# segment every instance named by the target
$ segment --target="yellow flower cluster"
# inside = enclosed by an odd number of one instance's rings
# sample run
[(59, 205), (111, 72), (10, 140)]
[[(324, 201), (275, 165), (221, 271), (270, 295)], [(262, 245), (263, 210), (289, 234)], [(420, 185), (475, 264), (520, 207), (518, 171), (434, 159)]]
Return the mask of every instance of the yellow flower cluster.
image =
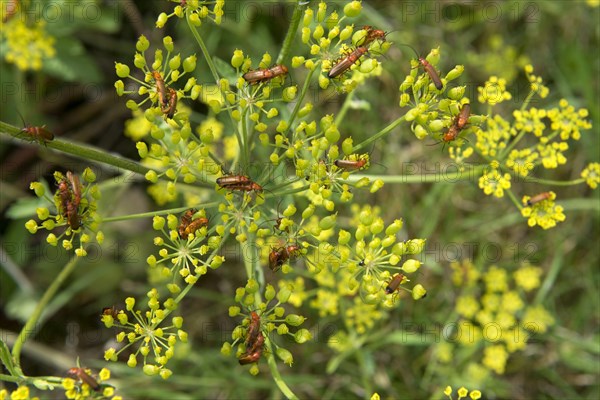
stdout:
[(557, 223), (565, 220), (564, 210), (562, 206), (555, 204), (556, 193), (548, 191), (547, 198), (533, 203), (529, 196), (524, 196), (522, 200), (526, 206), (521, 209), (522, 216), (528, 219), (528, 225), (531, 227), (538, 225), (544, 229), (548, 229), (554, 227)]
[(546, 98), (549, 93), (549, 89), (543, 85), (543, 81), (542, 78), (537, 76), (533, 74), (533, 65), (526, 65), (525, 68), (526, 77), (530, 83), (532, 92), (536, 93), (542, 98)]
[(0, 400), (10, 399), (11, 400), (39, 400), (39, 397), (30, 397), (29, 387), (25, 386), (20, 386), (9, 394), (9, 392), (5, 389), (0, 390)]
[(43, 60), (54, 57), (56, 51), (54, 46), (55, 38), (47, 33), (45, 29), (45, 21), (41, 20), (36, 21), (32, 26), (28, 26), (24, 20), (20, 18), (14, 18), (9, 21), (3, 29), (3, 33), (6, 41), (6, 49), (5, 58), (6, 62), (15, 64), (20, 70), (40, 70), (43, 65)]
[(582, 171), (581, 176), (592, 189), (596, 189), (600, 183), (600, 163), (591, 163)]
[(484, 87), (478, 87), (478, 101), (484, 104), (495, 105), (504, 101), (512, 99), (511, 93), (506, 90), (506, 80), (502, 78), (498, 78), (497, 76), (491, 76), (489, 80), (485, 82)]
[(504, 191), (512, 187), (510, 182), (511, 178), (510, 174), (506, 173), (503, 176), (495, 167), (489, 172), (485, 172), (479, 179), (479, 187), (483, 190), (486, 195), (493, 195), (500, 198), (504, 196)]
[(459, 349), (453, 347), (471, 346), (483, 341), (484, 347), (481, 362), (482, 367), (499, 374), (503, 374), (510, 354), (517, 351), (525, 349), (530, 332), (543, 334), (554, 321), (552, 317), (541, 305), (529, 307), (523, 292), (530, 292), (539, 287), (542, 269), (525, 262), (510, 276), (506, 270), (495, 266), (490, 267), (480, 275), (469, 272), (476, 269), (470, 261), (466, 261), (461, 264), (453, 263), (453, 282), (459, 282), (464, 291), (457, 299), (455, 309), (462, 319), (456, 324), (460, 327), (461, 334), (453, 344), (448, 341), (438, 357), (440, 361), (447, 363), (452, 361), (452, 354)]

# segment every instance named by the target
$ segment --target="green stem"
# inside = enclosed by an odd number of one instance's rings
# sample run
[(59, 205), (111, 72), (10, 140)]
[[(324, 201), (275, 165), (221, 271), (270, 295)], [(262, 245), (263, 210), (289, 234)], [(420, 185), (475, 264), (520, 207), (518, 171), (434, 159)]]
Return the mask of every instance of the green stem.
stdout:
[(521, 111), (525, 110), (528, 106), (534, 94), (538, 92), (531, 90), (529, 94), (527, 96), (520, 108), (520, 112)]
[(352, 148), (352, 152), (354, 153), (358, 151), (371, 143), (376, 141), (383, 136), (387, 134), (391, 131), (402, 122), (405, 120), (405, 116), (402, 116), (394, 121), (384, 128), (379, 132), (371, 136), (367, 139), (360, 143), (356, 145)]
[(40, 300), (32, 314), (21, 331), (16, 341), (12, 350), (12, 355), (17, 365), (20, 365), (20, 355), (22, 347), (27, 340), (35, 335), (39, 327), (36, 326), (45, 308), (57, 292), (59, 288), (73, 271), (80, 257), (74, 256), (71, 259), (58, 275), (48, 288)]
[(403, 184), (422, 183), (441, 182), (454, 183), (458, 181), (467, 181), (479, 176), (486, 166), (479, 166), (469, 170), (450, 173), (441, 173), (405, 175), (376, 175), (354, 174), (349, 177), (347, 181), (350, 182), (355, 182), (367, 176), (371, 180), (381, 179), (384, 183)]
[[(219, 254), (224, 243), (226, 242), (230, 235), (229, 230), (226, 230), (218, 248), (214, 250), (207, 260), (207, 264), (210, 264), (215, 256)], [(192, 288), (196, 283), (192, 284), (188, 284), (178, 295), (175, 299), (175, 303), (179, 304), (182, 300)], [(171, 312), (169, 309), (167, 315)]]
[(292, 44), (297, 33), (301, 18), (303, 13), (302, 6), (303, 3), (307, 3), (303, 0), (298, 0), (295, 7), (292, 17), (285, 39), (279, 54), (277, 58), (276, 64), (281, 64), (287, 57), (290, 51)]
[(371, 383), (373, 377), (368, 373), (368, 369), (366, 365), (365, 356), (364, 351), (358, 351), (355, 353), (361, 372), (361, 377), (362, 383), (365, 393), (365, 398), (368, 399), (370, 398), (373, 391)]
[(521, 131), (513, 141), (499, 154), (498, 159), (499, 160), (504, 160), (511, 150), (519, 143), (521, 139), (525, 136), (526, 132), (525, 130), (521, 130)]
[(297, 100), (293, 110), (288, 120), (288, 129), (291, 129), (291, 127), (302, 104), (302, 102), (309, 88), (312, 77), (316, 69), (312, 69), (314, 70), (310, 70), (306, 78), (300, 94)]
[[(191, 32), (199, 46), (201, 50), (217, 86), (220, 88), (219, 84), (220, 78), (216, 67), (212, 59), (211, 55), (201, 37), (198, 31), (196, 26), (192, 24), (190, 20), (191, 11), (186, 12), (186, 21)], [(232, 126), (236, 126), (236, 122), (233, 118), (231, 110), (228, 106), (226, 109), (231, 120)]]
[(519, 210), (521, 210), (523, 207), (516, 197), (512, 191), (512, 190), (509, 189), (504, 192), (508, 194), (508, 196)]
[(24, 379), (21, 377), (17, 377), (10, 375), (0, 374), (0, 381), (18, 383)]
[(267, 356), (267, 362), (273, 378), (276, 384), (286, 398), (291, 399), (299, 399), (288, 386), (282, 378), (278, 370), (277, 365), (271, 343), (268, 339), (267, 341), (269, 352)]
[(335, 122), (336, 125), (339, 125), (344, 118), (351, 103), (354, 96), (355, 90), (353, 90), (347, 95), (345, 100), (341, 108), (336, 117)]
[(533, 304), (537, 305), (542, 304), (544, 300), (552, 288), (564, 264), (563, 261), (563, 251), (561, 246), (557, 246), (557, 251), (553, 258), (552, 265), (551, 263), (550, 269), (545, 278), (534, 299)]
[(527, 182), (531, 182), (543, 184), (547, 185), (562, 186), (571, 186), (583, 183), (585, 182), (585, 179), (581, 178), (570, 181), (560, 181), (528, 177), (529, 178), (525, 178)]
[[(160, 215), (174, 214), (188, 210), (190, 207), (187, 206), (183, 207), (179, 207), (175, 208), (156, 211), (134, 214), (130, 214), (119, 216), (105, 218), (100, 222), (114, 222), (128, 220), (153, 217)], [(218, 206), (219, 202), (213, 202), (211, 203), (206, 203), (202, 204), (202, 208), (209, 208)]]
[[(112, 155), (105, 151), (97, 148), (68, 141), (58, 138), (44, 143), (46, 147), (58, 150), (64, 153), (70, 154), (83, 159), (96, 161), (100, 163), (113, 166), (119, 169), (123, 169), (143, 175), (149, 171), (150, 169), (134, 161), (118, 156)], [(0, 121), (0, 133), (9, 135), (15, 138), (26, 141), (20, 129)]]

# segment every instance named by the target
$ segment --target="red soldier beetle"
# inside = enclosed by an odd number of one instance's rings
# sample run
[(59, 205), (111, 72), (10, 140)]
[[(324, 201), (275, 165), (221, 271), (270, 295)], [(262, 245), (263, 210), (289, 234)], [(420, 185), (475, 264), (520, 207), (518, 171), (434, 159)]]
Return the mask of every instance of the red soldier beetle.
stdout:
[(118, 314), (119, 314), (119, 310), (114, 307), (116, 306), (112, 306), (110, 307), (104, 307), (102, 310), (102, 316), (106, 315), (110, 315), (113, 319), (117, 320)]
[(101, 387), (99, 383), (82, 368), (72, 368), (68, 370), (67, 374), (82, 381), (84, 383), (88, 385), (91, 389), (95, 391), (99, 391)]
[(289, 254), (287, 251), (286, 247), (280, 247), (278, 248), (272, 248), (269, 254), (269, 267), (273, 272), (277, 272), (281, 267), (289, 258)]
[(288, 72), (288, 68), (284, 65), (276, 65), (270, 68), (253, 70), (245, 73), (242, 77), (247, 83), (254, 84), (267, 82), (272, 79), (279, 76), (285, 76)]
[(58, 191), (60, 199), (61, 210), (69, 226), (74, 230), (79, 228), (81, 226), (78, 214), (79, 202), (76, 202), (73, 198), (67, 179), (63, 179), (58, 185)]
[(371, 43), (376, 40), (385, 41), (386, 37), (389, 32), (387, 33), (382, 30), (373, 28), (373, 27), (369, 25), (364, 25), (366, 26), (363, 26), (362, 30), (366, 31), (366, 35), (363, 42), (362, 41), (361, 46), (367, 46)]
[(265, 338), (261, 331), (258, 335), (251, 348), (246, 351), (238, 360), (240, 365), (244, 365), (253, 363), (258, 362), (262, 354)]
[(250, 178), (246, 176), (242, 175), (225, 175), (227, 176), (223, 176), (216, 179), (216, 183), (223, 188), (226, 188), (227, 186), (243, 184), (251, 183), (252, 182)]
[(279, 248), (272, 248), (269, 254), (269, 267), (273, 272), (277, 272), (281, 267), (286, 262), (292, 257), (296, 257), (300, 253), (301, 249), (296, 243), (291, 245), (278, 247)]
[(542, 201), (550, 199), (552, 195), (551, 192), (544, 192), (534, 196), (527, 200), (526, 204), (527, 206), (531, 206)]
[(66, 176), (71, 185), (71, 189), (73, 193), (74, 202), (77, 207), (79, 206), (81, 199), (81, 184), (78, 176), (73, 174), (71, 171), (67, 171)]
[(420, 56), (418, 52), (411, 46), (407, 44), (400, 44), (402, 45), (411, 48), (417, 57), (418, 62), (419, 62), (429, 76), (437, 90), (443, 90), (443, 84), (439, 76), (437, 71), (435, 69), (424, 57)]
[(45, 143), (54, 139), (54, 134), (47, 129), (46, 130), (46, 125), (40, 126), (31, 126), (25, 122), (23, 116), (19, 113), (24, 126), (20, 131), (25, 134), (33, 140), (31, 141), (36, 141), (41, 144), (43, 143), (45, 146)]
[(167, 106), (161, 105), (161, 110), (165, 115), (167, 118), (172, 119), (176, 111), (178, 98), (177, 91), (171, 88), (168, 89), (169, 94), (168, 103), (167, 101)]
[(193, 219), (193, 215), (198, 211), (194, 209), (188, 209), (181, 218), (180, 223), (178, 227), (178, 231), (179, 235), (182, 239), (187, 239), (189, 235), (196, 232), (200, 228), (208, 225), (208, 219), (204, 217), (200, 217), (196, 219)]
[(164, 113), (163, 108), (167, 108), (168, 110), (169, 104), (169, 100), (167, 96), (167, 91), (165, 83), (163, 78), (159, 71), (152, 71), (152, 76), (155, 81), (156, 89), (158, 96), (161, 109)]
[(246, 344), (251, 344), (251, 345), (255, 343), (260, 332), (260, 317), (256, 311), (252, 311), (250, 315), (250, 323), (248, 327), (247, 335), (246, 340)]
[(263, 190), (262, 186), (258, 184), (253, 181), (248, 177), (243, 175), (231, 175), (222, 177), (216, 179), (216, 182), (221, 188), (226, 189), (233, 191), (253, 191), (262, 192)]
[(359, 160), (339, 159), (334, 161), (334, 165), (340, 169), (348, 170), (349, 171), (361, 169), (365, 167), (368, 162), (368, 156), (365, 156), (358, 159)]
[(365, 46), (359, 46), (349, 54), (341, 58), (331, 69), (328, 73), (328, 78), (332, 79), (337, 77), (343, 74), (348, 70), (359, 60), (361, 56), (368, 52), (368, 48)]
[(78, 229), (81, 225), (80, 219), (78, 214), (79, 210), (79, 206), (81, 201), (81, 184), (78, 176), (73, 174), (71, 171), (67, 171), (66, 176), (67, 180), (70, 184), (71, 188), (72, 198), (69, 192), (68, 199), (66, 203), (66, 215), (67, 221), (69, 225), (73, 230)]
[(405, 278), (403, 274), (397, 274), (392, 277), (392, 278), (388, 283), (385, 289), (385, 293), (389, 295), (395, 292), (399, 289), (400, 285), (404, 279)]
[(468, 119), (470, 115), (470, 103), (466, 103), (462, 105), (458, 115), (454, 119), (451, 126), (448, 129), (442, 136), (442, 141), (446, 143), (456, 140), (461, 131), (464, 129), (468, 122)]
[(4, 14), (2, 20), (3, 24), (4, 23), (10, 20), (14, 15), (17, 11), (19, 6), (19, 1), (17, 0), (8, 0), (4, 2), (1, 2), (6, 4), (6, 6), (2, 5), (3, 6), (3, 10), (2, 10)]

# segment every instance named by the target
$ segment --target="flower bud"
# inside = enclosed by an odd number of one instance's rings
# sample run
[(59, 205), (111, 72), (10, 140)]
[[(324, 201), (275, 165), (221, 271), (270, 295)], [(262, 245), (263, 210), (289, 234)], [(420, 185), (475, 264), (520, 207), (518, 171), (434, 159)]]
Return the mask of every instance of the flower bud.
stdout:
[(336, 214), (330, 215), (323, 218), (319, 221), (319, 228), (323, 230), (327, 230), (332, 228), (334, 227), (336, 223), (337, 213)]
[(352, 1), (344, 6), (344, 15), (351, 18), (356, 17), (360, 14), (362, 7), (362, 5), (360, 1)]
[(194, 71), (196, 67), (196, 63), (197, 59), (196, 55), (192, 55), (184, 59), (183, 64), (183, 68), (184, 72), (190, 72)]
[(413, 288), (412, 292), (412, 296), (414, 300), (417, 300), (422, 298), (426, 296), (427, 292), (425, 288), (420, 284), (418, 284)]
[(129, 76), (130, 74), (130, 70), (128, 66), (124, 64), (115, 62), (115, 67), (117, 76), (121, 78), (125, 78)]
[(290, 365), (291, 366), (293, 362), (293, 358), (292, 354), (288, 350), (281, 347), (278, 347), (276, 351), (277, 356), (286, 364)]
[(413, 273), (417, 271), (420, 267), (421, 266), (421, 262), (417, 260), (412, 259), (408, 259), (410, 260), (405, 261), (402, 266), (402, 270), (408, 273)]
[(165, 36), (163, 39), (163, 44), (165, 48), (168, 52), (172, 52), (174, 48), (173, 41), (171, 36)]
[(461, 76), (464, 71), (464, 66), (462, 65), (457, 65), (456, 67), (451, 70), (447, 73), (445, 78), (448, 82), (449, 81), (456, 79)]
[(238, 70), (244, 61), (244, 55), (242, 50), (236, 49), (233, 55), (231, 61), (231, 65)]
[(286, 323), (292, 326), (298, 326), (302, 324), (306, 319), (305, 317), (295, 314), (288, 314), (285, 319)]
[(160, 29), (161, 27), (162, 29), (168, 20), (168, 17), (166, 13), (162, 12), (163, 13), (160, 13), (157, 19), (155, 26)]
[(301, 344), (306, 342), (312, 339), (312, 334), (306, 329), (300, 329), (294, 334), (294, 338), (296, 342)]

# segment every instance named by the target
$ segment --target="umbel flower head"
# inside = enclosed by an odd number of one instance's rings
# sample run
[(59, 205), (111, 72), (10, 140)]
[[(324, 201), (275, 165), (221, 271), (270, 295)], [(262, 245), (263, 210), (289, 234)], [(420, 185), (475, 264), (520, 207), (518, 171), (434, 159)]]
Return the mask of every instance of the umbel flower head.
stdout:
[[(11, 18), (2, 29), (2, 35), (4, 38), (6, 47), (5, 56), (5, 61), (16, 65), (21, 70), (40, 70), (45, 59), (54, 57), (56, 51), (54, 45), (56, 39), (45, 30), (45, 21), (37, 18), (32, 24), (28, 24), (24, 18)], [(5, 5), (1, 4), (4, 10)]]
[(35, 191), (36, 196), (46, 199), (50, 203), (50, 207), (40, 207), (36, 210), (40, 223), (32, 219), (25, 224), (26, 229), (33, 234), (42, 228), (52, 232), (56, 229), (64, 228), (58, 237), (55, 233), (48, 234), (46, 241), (53, 246), (57, 246), (62, 238), (61, 246), (67, 250), (73, 249), (75, 237), (79, 239), (79, 247), (75, 251), (78, 257), (87, 255), (84, 245), (92, 240), (90, 234), (94, 234), (97, 242), (102, 243), (104, 239), (104, 235), (98, 228), (100, 218), (96, 211), (97, 204), (100, 194), (97, 185), (91, 184), (97, 179), (91, 168), (86, 168), (82, 175), (83, 183), (79, 176), (69, 171), (64, 174), (55, 171), (54, 177), (58, 188), (51, 198), (47, 193), (49, 188), (41, 182), (32, 182), (30, 188)]
[(111, 348), (105, 351), (104, 358), (108, 361), (117, 361), (119, 354), (126, 351), (130, 353), (127, 363), (129, 367), (134, 368), (137, 364), (140, 357), (143, 361), (143, 372), (151, 376), (159, 374), (164, 380), (170, 377), (173, 372), (165, 366), (174, 355), (176, 342), (187, 342), (187, 332), (181, 329), (183, 322), (183, 317), (171, 317), (169, 325), (167, 318), (177, 308), (177, 304), (173, 298), (169, 298), (160, 305), (158, 290), (154, 288), (147, 293), (147, 300), (148, 311), (135, 310), (136, 302), (134, 298), (126, 298), (126, 310), (110, 310), (102, 314), (102, 320), (107, 327), (115, 327), (121, 330), (116, 336), (117, 342), (125, 344), (119, 349)]

